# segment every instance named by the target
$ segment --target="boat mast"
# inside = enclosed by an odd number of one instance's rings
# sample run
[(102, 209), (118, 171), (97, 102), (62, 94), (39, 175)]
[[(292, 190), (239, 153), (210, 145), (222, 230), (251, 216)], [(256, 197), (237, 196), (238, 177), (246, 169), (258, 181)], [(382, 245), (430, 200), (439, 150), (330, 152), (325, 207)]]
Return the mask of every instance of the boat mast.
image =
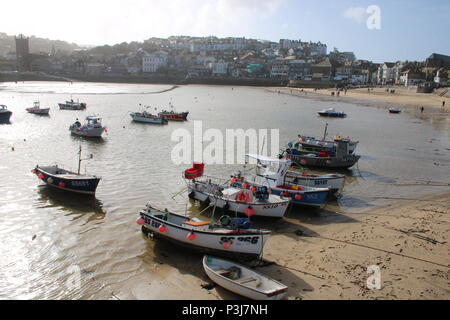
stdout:
[(81, 158), (81, 153), (82, 149), (80, 144), (78, 155), (79, 154), (78, 169), (77, 174), (80, 175), (80, 168), (82, 159)]
[(328, 123), (326, 123), (325, 127), (323, 140), (325, 141), (326, 139), (327, 131)]

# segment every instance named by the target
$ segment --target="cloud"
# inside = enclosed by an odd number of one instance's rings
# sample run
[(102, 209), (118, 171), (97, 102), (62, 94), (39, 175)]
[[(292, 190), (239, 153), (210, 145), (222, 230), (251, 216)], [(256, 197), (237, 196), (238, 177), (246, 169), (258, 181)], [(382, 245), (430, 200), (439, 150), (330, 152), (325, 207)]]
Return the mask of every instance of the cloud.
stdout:
[(363, 7), (349, 7), (351, 8), (347, 8), (344, 13), (344, 17), (354, 21), (354, 22), (358, 23), (362, 23), (366, 21), (368, 16), (367, 12), (366, 11), (367, 9)]

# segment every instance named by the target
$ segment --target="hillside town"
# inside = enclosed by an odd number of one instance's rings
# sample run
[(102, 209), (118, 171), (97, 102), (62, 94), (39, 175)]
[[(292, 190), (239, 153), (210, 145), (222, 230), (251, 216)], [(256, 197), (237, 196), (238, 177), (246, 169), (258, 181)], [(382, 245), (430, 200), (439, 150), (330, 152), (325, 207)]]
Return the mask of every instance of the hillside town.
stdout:
[(142, 42), (123, 43), (112, 46), (82, 47), (60, 41), (48, 41), (44, 44), (37, 37), (10, 36), (0, 32), (0, 72), (31, 72), (57, 76), (72, 77), (143, 77), (148, 78), (155, 77), (171, 79), (211, 79), (216, 78), (239, 79), (266, 79), (277, 80), (301, 86), (310, 83), (315, 85), (334, 86), (338, 84), (353, 85), (394, 85), (407, 86), (427, 83), (435, 87), (444, 87), (449, 85), (450, 66), (450, 56), (434, 53), (420, 61), (400, 61), (376, 62), (358, 59), (352, 51), (339, 51), (336, 47), (329, 51), (326, 44), (319, 42), (306, 42), (299, 40), (282, 39), (278, 42), (234, 37), (223, 38), (209, 37), (172, 36), (168, 38), (150, 38)]

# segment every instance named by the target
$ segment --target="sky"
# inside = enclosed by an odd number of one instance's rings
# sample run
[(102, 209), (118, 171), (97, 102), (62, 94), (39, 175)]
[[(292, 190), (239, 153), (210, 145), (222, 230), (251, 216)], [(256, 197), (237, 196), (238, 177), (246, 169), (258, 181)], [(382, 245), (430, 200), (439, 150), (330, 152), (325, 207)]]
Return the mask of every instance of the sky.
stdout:
[(63, 40), (83, 45), (99, 45), (135, 41), (142, 41), (151, 37), (167, 37), (173, 35), (233, 37), (243, 37), (277, 41), (283, 38), (307, 41), (320, 41), (328, 46), (329, 51), (335, 47), (342, 51), (353, 51), (359, 59), (367, 59), (376, 62), (388, 62), (400, 60), (423, 60), (432, 53), (450, 54), (449, 32), (450, 28), (450, 1), (446, 0), (303, 0), (81, 0), (73, 1), (51, 0), (1, 0), (0, 11), (0, 31), (11, 35), (19, 33), (57, 40)]

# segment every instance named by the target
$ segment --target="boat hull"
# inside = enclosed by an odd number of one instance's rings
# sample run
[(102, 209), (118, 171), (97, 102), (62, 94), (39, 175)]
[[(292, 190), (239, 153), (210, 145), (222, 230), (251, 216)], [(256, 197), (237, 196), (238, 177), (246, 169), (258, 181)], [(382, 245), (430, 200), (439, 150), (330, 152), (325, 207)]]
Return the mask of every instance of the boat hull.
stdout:
[(318, 113), (319, 115), (323, 117), (340, 118), (344, 118), (348, 116), (346, 114), (338, 113), (319, 112)]
[(86, 108), (86, 104), (84, 103), (78, 104), (80, 105), (63, 104), (59, 103), (58, 105), (61, 110), (85, 110)]
[[(276, 195), (288, 200), (294, 204), (303, 206), (319, 208), (323, 207), (326, 203), (329, 192), (329, 189), (323, 188), (319, 190), (315, 191), (295, 190), (280, 188), (271, 186), (270, 188), (273, 195)], [(264, 185), (262, 185), (248, 181), (246, 181), (247, 187), (248, 189), (253, 186), (256, 187), (260, 187)], [(242, 182), (237, 182), (232, 185), (242, 186)], [(301, 199), (296, 199), (296, 195), (300, 195)], [(287, 193), (287, 195), (280, 196), (285, 193)]]
[[(144, 220), (145, 224), (142, 226), (145, 233), (151, 233), (157, 237), (161, 237), (176, 243), (204, 252), (214, 252), (223, 255), (231, 255), (235, 254), (256, 257), (260, 255), (265, 244), (270, 235), (270, 231), (266, 231), (259, 233), (236, 232), (232, 230), (222, 229), (224, 232), (217, 232), (196, 230), (194, 227), (177, 225), (151, 215), (147, 215), (141, 211), (141, 216)], [(190, 240), (186, 237), (190, 233), (195, 234), (195, 239)], [(163, 225), (166, 229), (162, 233), (159, 227)], [(223, 247), (225, 242), (230, 244), (228, 248)]]
[(345, 176), (341, 175), (331, 174), (333, 175), (311, 176), (305, 176), (293, 172), (289, 172), (289, 176), (294, 176), (297, 181), (296, 185), (317, 188), (329, 188), (331, 195), (336, 193), (343, 188), (345, 180)]
[(288, 154), (287, 157), (294, 162), (299, 163), (300, 165), (305, 167), (322, 168), (347, 169), (353, 166), (359, 161), (360, 157), (359, 155), (348, 155), (341, 158), (325, 157), (310, 157), (303, 155), (298, 155)]
[(69, 129), (71, 133), (71, 134), (84, 137), (100, 138), (105, 129), (104, 127), (96, 128), (70, 127)]
[(211, 204), (215, 205), (219, 208), (224, 208), (228, 203), (228, 210), (234, 213), (236, 212), (245, 215), (245, 211), (250, 205), (254, 210), (254, 216), (277, 218), (282, 218), (286, 212), (290, 201), (286, 200), (278, 203), (246, 203), (234, 201), (227, 199), (219, 198), (209, 194), (195, 190), (194, 187), (190, 186), (189, 191), (193, 198), (199, 201), (204, 202), (209, 198)]
[(27, 111), (27, 112), (32, 114), (43, 115), (48, 115), (49, 113), (50, 108), (40, 109), (29, 108), (25, 110)]
[(157, 124), (167, 124), (168, 122), (165, 118), (161, 117), (155, 118), (157, 117), (146, 117), (137, 115), (132, 113), (130, 115), (133, 121), (142, 123)]
[(189, 112), (184, 112), (182, 113), (159, 113), (158, 116), (163, 117), (168, 120), (171, 121), (186, 121), (188, 116)]
[[(271, 293), (265, 293), (247, 286), (238, 283), (216, 272), (209, 266), (207, 262), (208, 256), (205, 256), (203, 260), (203, 265), (205, 272), (210, 279), (215, 283), (224, 288), (234, 293), (253, 300), (281, 300), (285, 296), (287, 291), (287, 287), (267, 277), (253, 271), (249, 271), (251, 275), (255, 275), (259, 278), (264, 278), (271, 282), (273, 282), (279, 289)], [(249, 270), (249, 269), (243, 266), (233, 262), (229, 266), (235, 266), (239, 268)], [(218, 259), (210, 257), (213, 259)]]
[(8, 112), (0, 112), (0, 123), (9, 123), (11, 115), (12, 115), (12, 112), (10, 111), (6, 111)]
[[(88, 178), (68, 179), (56, 174), (52, 174), (48, 172), (45, 168), (37, 167), (34, 169), (34, 173), (38, 176), (38, 178), (49, 186), (63, 191), (89, 195), (94, 195), (99, 182), (101, 178)], [(39, 175), (44, 175), (40, 177)]]

